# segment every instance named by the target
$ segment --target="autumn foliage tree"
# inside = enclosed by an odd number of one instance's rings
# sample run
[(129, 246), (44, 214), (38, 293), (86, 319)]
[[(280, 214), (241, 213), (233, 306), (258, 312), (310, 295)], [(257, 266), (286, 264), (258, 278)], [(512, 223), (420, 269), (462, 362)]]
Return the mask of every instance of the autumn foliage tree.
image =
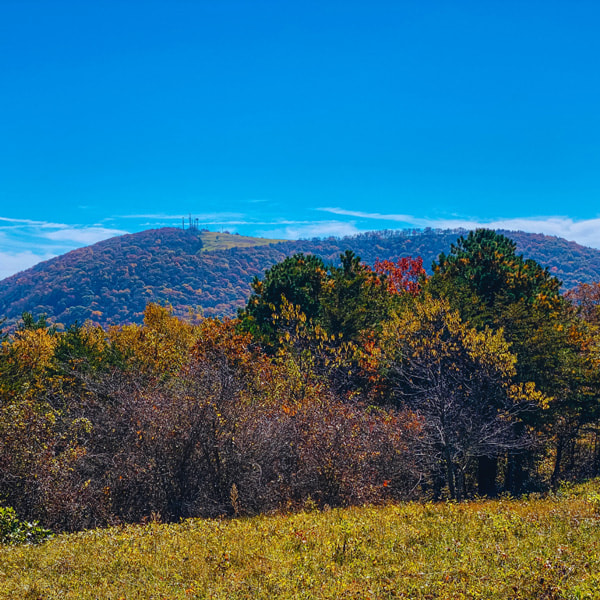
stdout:
[(523, 301), (529, 305), (536, 304), (552, 309), (559, 301), (560, 281), (551, 275), (549, 271), (530, 259), (524, 259), (522, 255), (517, 255), (515, 242), (503, 235), (488, 229), (478, 229), (470, 232), (466, 237), (459, 237), (448, 255), (441, 253), (438, 259), (433, 265), (432, 288), (452, 297), (453, 302), (469, 320), (489, 325), (493, 325), (494, 315), (500, 313), (504, 307)]
[(567, 292), (566, 297), (575, 305), (580, 316), (586, 321), (594, 326), (600, 326), (600, 282), (595, 282), (591, 283), (584, 283), (580, 284), (573, 289)]
[[(570, 384), (572, 365), (576, 355), (583, 356), (565, 333), (578, 327), (565, 299), (559, 293), (561, 282), (534, 261), (516, 254), (516, 244), (504, 236), (493, 231), (480, 229), (458, 239), (448, 255), (442, 254), (433, 266), (434, 272), (427, 288), (435, 295), (446, 298), (466, 322), (480, 330), (486, 327), (502, 331), (516, 357), (516, 380), (523, 384), (532, 383), (552, 400), (548, 413), (534, 412), (527, 423), (542, 433), (547, 430), (547, 422), (560, 419), (559, 413), (568, 405), (581, 407), (578, 387)], [(513, 493), (523, 490), (528, 471), (532, 468), (532, 452), (513, 455), (506, 470), (506, 485)]]
[(267, 270), (263, 279), (255, 277), (252, 283), (253, 292), (244, 310), (239, 312), (243, 329), (250, 332), (267, 346), (277, 345), (278, 337), (277, 323), (274, 316), (280, 313), (282, 305), (286, 302), (299, 307), (308, 319), (317, 321), (320, 317), (322, 310), (320, 299), (327, 276), (326, 267), (322, 260), (315, 256), (300, 253), (286, 259)]
[(426, 278), (426, 272), (423, 266), (423, 262), (422, 258), (401, 257), (395, 262), (391, 260), (376, 260), (374, 267), (374, 271), (378, 274), (385, 276), (388, 289), (392, 294), (398, 294), (407, 293), (412, 296), (416, 296), (421, 292), (422, 284)]
[[(451, 309), (447, 301), (425, 296), (414, 304), (414, 309), (392, 317), (384, 329), (382, 344), (386, 377), (390, 381), (395, 403), (415, 412), (421, 423), (422, 433), (420, 446), (423, 457), (430, 461), (433, 485), (443, 476), (452, 498), (463, 499), (467, 492), (465, 480), (470, 469), (478, 465), (478, 489), (481, 494), (495, 494), (495, 470), (489, 475), (489, 468), (481, 468), (481, 464), (508, 452), (519, 451), (528, 446), (529, 441), (515, 426), (521, 416), (544, 399), (532, 386), (516, 385), (513, 381), (516, 359), (501, 333), (488, 330), (478, 331), (462, 322), (457, 311)], [(443, 465), (443, 472), (436, 474), (437, 465)]]

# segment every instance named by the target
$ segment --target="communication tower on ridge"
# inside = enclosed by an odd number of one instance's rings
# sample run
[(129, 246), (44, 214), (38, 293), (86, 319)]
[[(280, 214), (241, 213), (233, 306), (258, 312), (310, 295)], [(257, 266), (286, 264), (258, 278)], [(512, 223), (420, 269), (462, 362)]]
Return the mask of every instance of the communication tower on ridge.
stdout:
[[(191, 212), (188, 217), (188, 225), (187, 229), (191, 231), (199, 231), (199, 218), (193, 218), (191, 214)], [(185, 217), (182, 217), (182, 229), (186, 231), (186, 222)]]

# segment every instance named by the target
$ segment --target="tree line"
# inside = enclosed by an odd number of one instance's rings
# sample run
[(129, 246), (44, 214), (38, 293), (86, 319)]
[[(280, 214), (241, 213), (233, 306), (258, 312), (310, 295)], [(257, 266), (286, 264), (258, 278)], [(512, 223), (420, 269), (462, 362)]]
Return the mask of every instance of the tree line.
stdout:
[(17, 332), (4, 336), (0, 354), (0, 503), (55, 530), (72, 530), (157, 517), (170, 521), (193, 516), (229, 515), (298, 508), (310, 504), (334, 506), (408, 499), (463, 499), (475, 495), (518, 494), (555, 487), (563, 480), (596, 476), (600, 470), (599, 357), (600, 285), (590, 283), (561, 296), (559, 281), (534, 261), (517, 255), (515, 243), (494, 231), (478, 230), (461, 237), (435, 261), (429, 278), (419, 258), (377, 261), (371, 269), (349, 250), (334, 266), (313, 255), (296, 254), (275, 265), (252, 283), (252, 295), (236, 319), (176, 318), (167, 306), (147, 305), (144, 323), (107, 328), (78, 323), (59, 333), (43, 318), (25, 314)]

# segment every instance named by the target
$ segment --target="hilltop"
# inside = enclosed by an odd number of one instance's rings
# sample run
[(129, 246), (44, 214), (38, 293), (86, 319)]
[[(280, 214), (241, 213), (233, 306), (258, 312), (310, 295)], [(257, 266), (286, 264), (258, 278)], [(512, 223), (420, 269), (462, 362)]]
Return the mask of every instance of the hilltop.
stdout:
[(231, 234), (228, 232), (214, 232), (207, 230), (197, 231), (202, 244), (201, 253), (213, 251), (226, 250), (233, 248), (253, 248), (259, 246), (263, 246), (286, 241), (286, 240), (262, 238), (258, 237), (242, 236), (238, 234)]
[[(378, 259), (394, 259), (401, 256), (422, 256), (426, 268), (464, 232), (459, 230), (416, 230), (372, 232), (349, 237), (291, 241), (274, 240), (190, 229), (161, 228), (112, 238), (46, 261), (0, 282), (0, 315), (6, 318), (8, 326), (14, 325), (24, 311), (46, 315), (54, 322), (67, 326), (73, 322), (89, 320), (105, 326), (141, 321), (145, 307), (149, 302), (170, 303), (177, 315), (187, 315), (190, 309), (208, 316), (234, 316), (238, 308), (244, 306), (250, 293), (250, 284), (254, 276), (261, 276), (267, 268), (297, 252), (316, 254), (328, 262), (335, 262), (344, 250), (351, 249), (369, 265)], [(563, 281), (563, 291), (580, 283), (600, 280), (600, 251), (555, 237), (529, 233), (502, 231), (517, 243), (518, 251), (549, 268), (550, 272)]]

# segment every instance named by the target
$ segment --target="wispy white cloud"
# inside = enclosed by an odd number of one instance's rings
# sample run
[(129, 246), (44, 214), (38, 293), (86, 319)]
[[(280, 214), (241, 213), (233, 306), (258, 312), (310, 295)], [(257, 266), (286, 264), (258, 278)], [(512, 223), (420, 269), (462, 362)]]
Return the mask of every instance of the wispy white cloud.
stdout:
[(530, 218), (497, 219), (488, 221), (464, 219), (445, 219), (431, 220), (427, 226), (437, 228), (457, 228), (472, 229), (482, 227), (498, 229), (514, 230), (558, 236), (582, 245), (600, 249), (600, 218), (577, 221), (566, 217), (536, 217)]
[(27, 226), (41, 228), (45, 229), (48, 228), (55, 228), (53, 229), (69, 227), (67, 225), (63, 224), (44, 221), (40, 221), (28, 219), (20, 219), (5, 217), (0, 217), (0, 222), (9, 223), (16, 226)]
[(414, 216), (406, 214), (390, 214), (374, 212), (368, 212), (348, 210), (336, 207), (323, 207), (315, 209), (320, 211), (343, 216), (349, 216), (364, 219), (372, 219), (392, 221), (409, 223), (413, 223), (415, 219)]
[(406, 214), (389, 214), (374, 212), (353, 211), (340, 208), (323, 207), (317, 210), (333, 214), (368, 220), (388, 221), (405, 224), (407, 226), (422, 228), (427, 227), (445, 229), (468, 229), (483, 228), (514, 230), (558, 236), (591, 247), (600, 248), (600, 218), (577, 220), (562, 216), (546, 216), (511, 218), (484, 219), (464, 217), (442, 218), (424, 218)]
[(55, 256), (52, 254), (36, 254), (30, 251), (12, 253), (0, 251), (0, 280), (29, 268), (42, 261), (47, 260)]
[(95, 243), (115, 236), (127, 234), (128, 231), (117, 229), (112, 229), (101, 227), (84, 227), (80, 228), (74, 227), (69, 227), (50, 232), (44, 232), (40, 234), (44, 238), (55, 241), (59, 241), (79, 245), (81, 244), (86, 245)]
[(319, 222), (292, 223), (286, 226), (273, 229), (264, 229), (256, 233), (261, 236), (276, 239), (289, 239), (289, 240), (318, 237), (327, 237), (331, 236), (340, 237), (357, 234), (361, 232), (353, 223), (338, 221), (323, 221)]
[(4, 278), (35, 265), (40, 262), (61, 254), (80, 246), (92, 244), (107, 238), (128, 233), (124, 229), (109, 228), (102, 225), (86, 226), (27, 219), (20, 219), (0, 216), (0, 278)]

